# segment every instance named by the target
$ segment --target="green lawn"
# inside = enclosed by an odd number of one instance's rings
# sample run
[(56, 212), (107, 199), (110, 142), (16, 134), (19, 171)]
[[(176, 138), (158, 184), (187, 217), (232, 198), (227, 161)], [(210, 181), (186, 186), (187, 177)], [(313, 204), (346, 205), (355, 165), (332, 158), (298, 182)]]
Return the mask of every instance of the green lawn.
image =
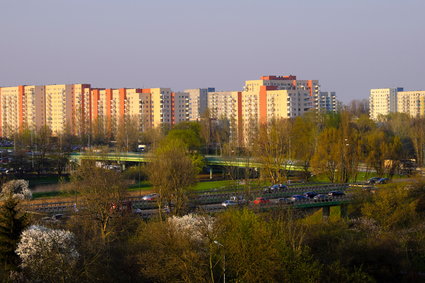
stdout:
[(73, 195), (67, 192), (57, 191), (52, 191), (50, 192), (37, 192), (33, 193), (33, 199), (45, 198), (62, 197), (68, 197)]
[[(229, 180), (226, 180), (222, 181), (217, 181), (199, 182), (196, 184), (193, 190), (198, 191), (206, 190), (219, 189), (223, 189), (232, 186), (233, 182)], [(130, 186), (129, 191), (151, 191), (153, 188), (151, 184), (147, 181), (143, 181)]]

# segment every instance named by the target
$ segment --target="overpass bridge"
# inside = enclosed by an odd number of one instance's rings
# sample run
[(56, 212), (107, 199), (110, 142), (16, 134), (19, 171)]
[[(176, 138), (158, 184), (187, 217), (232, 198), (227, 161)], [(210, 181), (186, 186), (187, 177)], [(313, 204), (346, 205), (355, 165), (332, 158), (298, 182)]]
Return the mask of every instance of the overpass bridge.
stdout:
[[(81, 160), (109, 161), (117, 162), (120, 163), (124, 162), (147, 163), (151, 162), (153, 157), (147, 153), (72, 153), (70, 156), (71, 160), (79, 162)], [(264, 168), (265, 166), (263, 163), (255, 161), (253, 158), (233, 157), (235, 158), (211, 155), (204, 156), (207, 165), (210, 166), (236, 167), (245, 168)], [(282, 164), (281, 169), (293, 171), (301, 171), (304, 169), (300, 166), (294, 165)]]
[[(331, 198), (326, 200), (316, 201), (312, 199), (308, 199), (291, 203), (279, 203), (278, 199), (309, 191), (325, 194), (330, 191), (337, 190), (350, 190), (350, 184), (310, 184), (308, 185), (290, 185), (288, 188), (278, 192), (270, 193), (264, 193), (262, 189), (256, 189), (251, 192), (253, 198), (260, 196), (270, 200), (270, 204), (260, 205), (245, 204), (248, 208), (265, 210), (283, 207), (292, 207), (298, 209), (322, 208), (323, 217), (328, 217), (330, 213), (330, 206), (341, 206), (341, 215), (345, 217), (347, 212), (347, 205), (352, 202), (352, 198), (349, 194), (344, 196)], [(197, 209), (209, 213), (222, 212), (225, 208), (220, 205), (224, 201), (235, 195), (244, 193), (239, 190), (235, 191), (208, 191), (194, 192), (190, 199), (190, 203)], [(77, 207), (79, 209), (84, 209), (84, 204), (72, 201), (52, 202), (37, 202), (29, 201), (24, 206), (26, 211), (45, 214), (71, 214), (75, 212)], [(131, 204), (133, 208), (139, 210), (139, 214), (143, 217), (150, 217), (158, 213), (158, 210), (156, 201), (146, 201), (142, 199), (143, 196), (127, 197), (124, 201)]]

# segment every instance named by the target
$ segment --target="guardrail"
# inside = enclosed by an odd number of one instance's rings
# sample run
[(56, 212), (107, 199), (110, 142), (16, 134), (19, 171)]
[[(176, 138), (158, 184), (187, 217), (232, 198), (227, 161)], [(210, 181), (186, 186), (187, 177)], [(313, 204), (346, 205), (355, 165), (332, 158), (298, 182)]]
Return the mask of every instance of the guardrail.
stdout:
[[(261, 196), (267, 199), (274, 199), (287, 197), (309, 191), (313, 191), (317, 193), (326, 193), (332, 190), (349, 190), (349, 184), (313, 184), (311, 185), (291, 185), (285, 189), (275, 192), (269, 193), (265, 193), (262, 188), (250, 192), (252, 198)], [(28, 210), (37, 212), (52, 213), (59, 213), (70, 212), (76, 209), (76, 203), (72, 201), (67, 201), (63, 202), (27, 203), (24, 207)], [(234, 192), (234, 190), (223, 193), (213, 192), (215, 193), (206, 192), (192, 195), (190, 201), (193, 206), (202, 206), (208, 204), (216, 204), (224, 201), (235, 195), (241, 195), (242, 190)], [(133, 207), (143, 210), (156, 209), (157, 207), (156, 201), (146, 201), (142, 199), (143, 196), (127, 197), (125, 200), (131, 202)]]

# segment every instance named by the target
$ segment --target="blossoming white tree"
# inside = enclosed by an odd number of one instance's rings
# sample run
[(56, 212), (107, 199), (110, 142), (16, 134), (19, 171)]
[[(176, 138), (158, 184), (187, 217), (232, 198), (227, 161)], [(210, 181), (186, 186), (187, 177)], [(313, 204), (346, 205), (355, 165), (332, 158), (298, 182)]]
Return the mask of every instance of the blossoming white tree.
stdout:
[(209, 233), (213, 230), (213, 218), (209, 216), (196, 215), (192, 214), (188, 214), (181, 217), (175, 216), (168, 218), (169, 223), (173, 225), (177, 232), (188, 234), (187, 235), (191, 238), (195, 240), (204, 240)]
[(21, 260), (21, 267), (25, 277), (31, 280), (39, 281), (58, 282), (64, 282), (71, 278), (73, 270), (76, 265), (79, 255), (75, 247), (74, 233), (63, 230), (50, 229), (42, 226), (35, 225), (30, 227), (22, 233), (21, 238), (16, 251)]
[(21, 179), (17, 179), (19, 180), (12, 180), (6, 183), (2, 186), (1, 197), (3, 199), (11, 195), (14, 197), (21, 199), (31, 199), (32, 197), (32, 193), (30, 189), (29, 188), (29, 182), (25, 180)]

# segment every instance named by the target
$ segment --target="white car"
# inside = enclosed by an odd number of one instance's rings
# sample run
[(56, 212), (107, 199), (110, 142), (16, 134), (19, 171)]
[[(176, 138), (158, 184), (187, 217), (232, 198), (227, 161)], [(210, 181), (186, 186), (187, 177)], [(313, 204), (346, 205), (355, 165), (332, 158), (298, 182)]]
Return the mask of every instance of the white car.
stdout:
[(221, 204), (223, 207), (235, 206), (238, 205), (238, 202), (237, 202), (233, 200), (227, 200), (225, 201)]
[(159, 194), (153, 193), (154, 194), (149, 194), (142, 197), (142, 200), (147, 201), (152, 201), (156, 200), (159, 196)]

